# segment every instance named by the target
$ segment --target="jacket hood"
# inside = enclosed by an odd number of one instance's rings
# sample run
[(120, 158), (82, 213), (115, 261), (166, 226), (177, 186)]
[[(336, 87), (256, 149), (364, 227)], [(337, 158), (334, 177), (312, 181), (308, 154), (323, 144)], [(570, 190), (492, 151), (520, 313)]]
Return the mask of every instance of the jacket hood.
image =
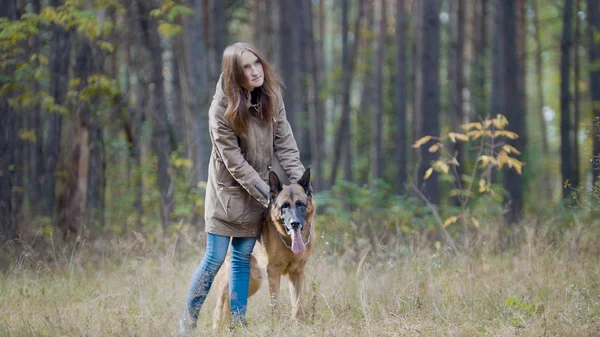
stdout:
[(224, 91), (224, 85), (223, 74), (221, 73), (219, 77), (219, 79), (216, 86), (214, 98), (218, 98), (219, 100), (220, 101), (224, 99), (226, 100), (226, 97)]

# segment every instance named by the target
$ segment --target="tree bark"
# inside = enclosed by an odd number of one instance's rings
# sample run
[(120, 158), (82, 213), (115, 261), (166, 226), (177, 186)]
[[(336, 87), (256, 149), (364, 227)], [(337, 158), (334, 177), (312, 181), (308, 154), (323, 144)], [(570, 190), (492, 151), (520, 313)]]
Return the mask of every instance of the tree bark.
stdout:
[(285, 101), (287, 117), (293, 131), (297, 133), (296, 122), (296, 115), (299, 109), (299, 105), (297, 93), (299, 89), (297, 78), (298, 52), (297, 30), (294, 8), (294, 2), (287, 0), (280, 3), (279, 27), (280, 39), (280, 73), (284, 84), (283, 95)]
[(593, 158), (592, 173), (594, 186), (600, 185), (600, 4), (595, 0), (587, 0), (587, 9), (589, 21), (588, 32), (588, 36), (589, 50), (588, 55), (590, 67), (590, 90), (593, 121), (592, 122), (592, 128), (593, 146), (592, 151)]
[(578, 15), (580, 8), (580, 0), (576, 0), (575, 7), (575, 28), (573, 50), (573, 61), (574, 81), (573, 88), (574, 92), (573, 99), (573, 110), (574, 108), (573, 121), (572, 143), (573, 147), (573, 180), (572, 184), (575, 188), (579, 188), (580, 184), (580, 165), (579, 142), (579, 137), (580, 105), (580, 93), (579, 86), (581, 74), (580, 69), (579, 49), (581, 36), (581, 21)]
[[(15, 156), (16, 140), (18, 136), (15, 132), (18, 128), (20, 121), (19, 115), (14, 109), (9, 106), (8, 100), (13, 91), (9, 90), (6, 94), (0, 97), (0, 215), (0, 246), (6, 242), (17, 238), (17, 225), (13, 216), (15, 212), (15, 206), (13, 202), (13, 195), (15, 188), (13, 176), (16, 174), (15, 169), (16, 160)], [(0, 18), (6, 18), (10, 20), (16, 20), (17, 14), (16, 4), (12, 1), (7, 1), (9, 2), (0, 7)], [(4, 68), (0, 68), (0, 86), (4, 86), (8, 82), (14, 81), (14, 67), (10, 65)]]
[(572, 188), (577, 186), (571, 186), (574, 180), (573, 163), (572, 125), (570, 106), (570, 72), (571, 62), (570, 62), (572, 43), (572, 16), (573, 0), (566, 0), (563, 11), (563, 23), (561, 45), (560, 78), (561, 78), (560, 87), (560, 100), (561, 118), (560, 122), (561, 146), (561, 170), (563, 185), (563, 199), (568, 197), (572, 191)]
[(310, 56), (307, 48), (314, 48), (314, 46), (308, 44), (309, 34), (308, 24), (309, 17), (307, 13), (311, 6), (311, 2), (294, 1), (296, 16), (296, 23), (298, 51), (297, 66), (297, 80), (300, 85), (300, 89), (297, 94), (297, 98), (299, 102), (299, 109), (296, 116), (297, 124), (297, 130), (295, 130), (295, 136), (297, 139), (300, 152), (300, 157), (302, 162), (308, 163), (312, 163), (312, 156), (309, 127), (310, 118), (309, 107), (310, 103), (309, 98), (309, 94), (308, 79), (310, 75), (309, 68)]
[[(58, 224), (64, 238), (72, 239), (83, 233), (86, 226), (83, 219), (87, 206), (90, 158), (90, 137), (91, 107), (88, 101), (80, 100), (74, 108), (75, 112), (73, 123), (73, 134), (67, 169), (67, 176), (59, 200), (60, 209)], [(81, 91), (87, 86), (89, 77), (96, 72), (94, 62), (91, 42), (84, 38), (75, 59), (74, 76), (82, 80), (77, 89)]]
[[(422, 4), (422, 41), (421, 39), (423, 60), (420, 71), (422, 75), (422, 87), (420, 101), (421, 110), (419, 112), (423, 119), (421, 134), (425, 135), (438, 136), (440, 132), (439, 120), (440, 98), (439, 74), (440, 66), (439, 62), (440, 54), (440, 29), (439, 16), (440, 4), (439, 0), (425, 0)], [(419, 182), (424, 194), (432, 204), (439, 204), (440, 199), (439, 192), (439, 180), (437, 174), (433, 174), (426, 180), (423, 179), (426, 170), (430, 167), (432, 163), (438, 159), (439, 154), (429, 152), (428, 147), (424, 146), (421, 149), (422, 161), (419, 170)]]
[[(184, 34), (180, 37), (182, 54), (178, 52), (184, 101), (184, 117), (186, 128), (186, 138), (188, 146), (188, 157), (192, 159), (193, 165), (189, 173), (188, 186), (197, 186), (202, 181), (206, 181), (208, 177), (208, 166), (211, 150), (208, 127), (208, 107), (210, 103), (210, 95), (215, 89), (217, 83), (208, 83), (209, 77), (206, 71), (209, 62), (208, 55), (203, 47), (206, 36), (202, 26), (203, 8), (200, 0), (188, 0), (187, 6), (194, 9), (194, 14), (183, 19)], [(204, 230), (204, 218), (193, 215), (191, 220), (200, 230)]]
[(541, 27), (539, 21), (539, 17), (538, 0), (531, 0), (533, 15), (532, 19), (535, 31), (534, 38), (535, 39), (536, 51), (535, 61), (536, 67), (538, 103), (538, 114), (539, 124), (542, 135), (542, 148), (544, 157), (547, 157), (549, 153), (547, 129), (544, 113), (543, 113), (545, 105), (543, 85), (544, 81), (543, 71), (543, 67), (541, 35)]
[(150, 15), (150, 11), (154, 8), (154, 4), (147, 0), (139, 0), (141, 12), (141, 19), (145, 21), (143, 39), (145, 45), (149, 52), (151, 61), (151, 98), (152, 104), (151, 109), (153, 125), (152, 144), (153, 149), (157, 157), (158, 179), (160, 194), (163, 235), (166, 236), (170, 223), (170, 215), (173, 208), (174, 170), (171, 164), (170, 158), (172, 150), (170, 140), (168, 122), (166, 112), (166, 105), (164, 93), (164, 81), (162, 71), (163, 61), (160, 43), (160, 37), (158, 33), (158, 23), (156, 19)]
[(216, 83), (221, 73), (221, 66), (223, 53), (228, 43), (227, 20), (225, 13), (225, 1), (221, 0), (209, 0), (209, 19), (210, 33), (208, 37), (210, 56), (210, 69), (211, 79), (210, 83)]
[(311, 154), (311, 170), (314, 174), (313, 183), (313, 189), (318, 190), (322, 187), (323, 173), (322, 167), (323, 155), (322, 150), (323, 146), (321, 133), (324, 129), (322, 124), (325, 120), (321, 117), (325, 114), (320, 94), (321, 90), (321, 82), (318, 67), (318, 58), (323, 57), (318, 53), (320, 49), (316, 46), (321, 42), (315, 41), (314, 26), (314, 19), (312, 6), (308, 1), (304, 5), (304, 12), (306, 16), (305, 28), (306, 26), (305, 37), (306, 41), (305, 50), (305, 56), (308, 72), (307, 76), (308, 88), (307, 95), (309, 102), (309, 122), (310, 126), (309, 130)]
[(149, 58), (148, 53), (142, 41), (142, 37), (144, 34), (142, 15), (140, 11), (141, 8), (134, 2), (128, 2), (127, 9), (127, 17), (132, 18), (136, 18), (128, 28), (125, 42), (127, 70), (131, 69), (132, 74), (128, 74), (128, 78), (133, 78), (135, 74), (136, 81), (132, 83), (131, 91), (135, 93), (136, 100), (130, 106), (128, 110), (128, 117), (125, 123), (125, 132), (129, 141), (129, 147), (130, 159), (133, 163), (132, 178), (130, 182), (134, 197), (133, 205), (136, 211), (135, 227), (138, 233), (143, 233), (144, 230), (142, 222), (144, 211), (142, 200), (144, 192), (141, 167), (142, 159), (142, 147), (141, 140), (142, 132), (146, 117), (145, 113), (149, 108), (149, 97), (148, 92), (150, 77), (146, 70)]
[(474, 1), (475, 10), (474, 17), (474, 29), (473, 33), (474, 39), (474, 53), (472, 67), (472, 73), (471, 98), (476, 115), (471, 117), (475, 120), (484, 119), (489, 115), (489, 111), (486, 105), (487, 100), (486, 83), (487, 78), (486, 67), (488, 63), (487, 48), (488, 50), (488, 22), (489, 0)]
[[(520, 0), (504, 0), (504, 39), (505, 43), (503, 52), (505, 62), (504, 77), (504, 98), (506, 111), (505, 115), (510, 123), (507, 129), (518, 134), (519, 138), (515, 141), (507, 141), (524, 153), (526, 153), (526, 121), (524, 77), (524, 34), (519, 35), (519, 31), (524, 33), (523, 22), (518, 19), (524, 16), (522, 2), (519, 7)], [(523, 212), (525, 181), (522, 176), (513, 169), (504, 168), (504, 188), (508, 191), (509, 197), (508, 205), (509, 211), (506, 215), (507, 224), (515, 224), (522, 218)]]
[[(60, 156), (60, 142), (62, 130), (62, 117), (60, 114), (52, 113), (47, 116), (47, 123), (46, 138), (44, 141), (44, 157), (45, 161), (44, 174), (41, 181), (43, 198), (43, 214), (48, 217), (54, 219), (55, 215), (55, 188), (56, 184), (55, 177), (56, 170)], [(65, 105), (68, 89), (71, 42), (70, 33), (64, 30), (63, 28), (53, 24), (52, 29), (50, 65), (50, 84), (49, 82), (50, 93), (56, 104)], [(49, 5), (57, 7), (62, 4), (62, 0), (51, 0)]]
[[(503, 0), (494, 0), (493, 26), (492, 59), (492, 84), (490, 104), (491, 118), (501, 114), (508, 117), (505, 89), (506, 74), (505, 73), (506, 61), (505, 52), (506, 40), (504, 28), (504, 17), (505, 9)], [(490, 168), (490, 182), (496, 182), (496, 169)], [(511, 121), (509, 123), (515, 123)]]
[(396, 116), (395, 149), (396, 147), (395, 160), (397, 169), (396, 184), (396, 194), (404, 194), (406, 191), (407, 175), (407, 147), (408, 143), (407, 130), (407, 87), (408, 76), (407, 75), (407, 49), (411, 47), (407, 37), (408, 21), (405, 0), (396, 0), (396, 7), (396, 70), (397, 72), (393, 79), (395, 91), (395, 106)]
[[(456, 132), (460, 131), (460, 127), (465, 121), (463, 91), (465, 86), (464, 81), (464, 62), (465, 18), (465, 0), (457, 0), (450, 3), (450, 39), (451, 43), (449, 65), (451, 86), (450, 91), (450, 115), (452, 130)], [(452, 153), (456, 158), (459, 163), (464, 164), (464, 147), (462, 142), (457, 142), (453, 144)], [(460, 178), (462, 175), (462, 167), (457, 165), (456, 169)], [(458, 196), (454, 199), (455, 205), (460, 205), (460, 200)]]
[[(423, 60), (423, 45), (422, 47), (423, 33), (423, 5), (422, 1), (412, 2), (412, 29), (413, 33), (412, 38), (413, 60), (412, 64), (411, 81), (413, 84), (412, 105), (412, 109), (410, 125), (412, 126), (412, 135), (411, 144), (422, 137), (422, 123), (423, 119), (421, 115), (422, 108), (421, 105), (421, 98), (423, 95), (423, 77), (421, 72)], [(421, 156), (421, 149), (414, 149), (413, 154), (412, 166), (410, 168), (413, 174), (413, 180), (417, 185), (421, 181), (423, 176), (419, 177), (419, 168), (423, 159)]]
[(353, 35), (355, 40), (351, 48), (348, 41), (349, 26), (348, 21), (349, 10), (347, 1), (342, 0), (342, 65), (343, 69), (342, 80), (342, 115), (340, 121), (340, 125), (337, 132), (334, 144), (334, 157), (330, 179), (330, 186), (334, 185), (337, 177), (337, 172), (341, 157), (344, 157), (344, 180), (351, 182), (353, 181), (352, 172), (351, 134), (350, 113), (350, 92), (352, 79), (354, 75), (354, 69), (355, 61), (361, 37), (360, 31), (361, 23), (364, 13), (364, 0), (358, 0), (358, 14)]
[(373, 165), (372, 156), (372, 143), (374, 135), (373, 130), (375, 111), (377, 103), (377, 97), (375, 79), (375, 39), (370, 36), (376, 36), (375, 15), (375, 0), (365, 0), (364, 26), (361, 31), (370, 32), (360, 42), (358, 49), (358, 56), (359, 64), (363, 64), (362, 71), (357, 73), (357, 77), (362, 87), (360, 98), (359, 108), (356, 113), (356, 126), (357, 130), (353, 142), (354, 147), (353, 152), (361, 155), (356, 161), (353, 171), (353, 181), (359, 185), (367, 185), (372, 177), (372, 169)]
[(168, 79), (169, 89), (165, 94), (167, 98), (168, 106), (168, 117), (173, 148), (187, 145), (184, 139), (184, 123), (183, 100), (180, 75), (181, 73), (179, 69), (182, 66), (177, 57), (180, 52), (174, 44), (176, 39), (172, 39), (169, 46), (170, 50), (169, 57), (167, 61), (170, 71)]
[[(41, 110), (41, 105), (37, 103), (34, 108), (27, 113), (27, 128), (33, 131), (36, 136), (36, 141), (28, 143), (27, 148), (27, 154), (26, 159), (28, 163), (28, 196), (31, 207), (31, 218), (40, 215), (40, 211), (42, 196), (42, 192), (40, 180), (43, 175), (44, 162), (43, 157), (43, 128)], [(31, 38), (30, 54), (39, 54), (41, 46), (40, 39), (37, 35)], [(31, 2), (32, 6), (31, 11), (35, 14), (39, 14), (41, 10), (41, 5), (40, 0), (35, 0)], [(40, 92), (40, 86), (37, 81), (32, 81), (31, 85), (33, 92)]]
[(383, 75), (386, 27), (386, 4), (385, 0), (377, 0), (375, 20), (376, 32), (376, 48), (375, 71), (375, 84), (376, 104), (375, 115), (372, 119), (371, 154), (372, 169), (371, 174), (372, 179), (383, 179), (383, 159), (382, 148), (383, 126), (383, 106), (384, 102), (383, 87)]

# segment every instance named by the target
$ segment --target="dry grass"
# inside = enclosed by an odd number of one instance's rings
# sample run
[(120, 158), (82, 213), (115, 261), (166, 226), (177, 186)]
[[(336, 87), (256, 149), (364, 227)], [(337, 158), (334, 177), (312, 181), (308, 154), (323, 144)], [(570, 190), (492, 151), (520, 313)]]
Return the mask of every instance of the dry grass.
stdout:
[[(419, 249), (403, 255), (391, 253), (399, 249), (379, 249), (378, 258), (372, 255), (363, 260), (329, 256), (321, 249), (310, 263), (307, 290), (307, 320), (303, 323), (292, 323), (286, 315), (278, 320), (270, 316), (266, 283), (257, 295), (250, 300), (248, 312), (249, 328), (229, 334), (239, 336), (559, 336), (585, 336), (600, 335), (600, 276), (598, 256), (572, 247), (542, 244), (529, 235), (529, 240), (511, 252), (493, 254), (484, 250), (469, 257), (449, 255), (441, 251)], [(169, 248), (162, 254), (139, 240), (81, 245), (75, 255), (65, 254), (65, 262), (35, 264), (36, 268), (16, 266), (3, 274), (0, 280), (0, 336), (165, 336), (174, 335), (190, 278), (203, 253), (201, 247), (193, 247), (191, 237), (187, 237), (179, 256)], [(198, 336), (211, 334), (211, 321), (214, 298), (210, 294), (199, 319)], [(288, 301), (287, 281), (282, 286), (283, 300)]]

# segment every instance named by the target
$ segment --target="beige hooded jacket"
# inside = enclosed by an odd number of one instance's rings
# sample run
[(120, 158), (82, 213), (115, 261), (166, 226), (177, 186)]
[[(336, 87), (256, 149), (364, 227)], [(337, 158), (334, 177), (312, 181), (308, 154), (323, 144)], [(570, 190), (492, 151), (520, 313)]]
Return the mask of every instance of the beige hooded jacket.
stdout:
[(256, 237), (259, 233), (262, 214), (268, 203), (269, 188), (268, 177), (274, 163), (279, 163), (291, 182), (296, 182), (303, 174), (304, 168), (300, 161), (298, 148), (287, 119), (284, 104), (280, 94), (275, 105), (276, 109), (272, 123), (263, 123), (256, 115), (250, 118), (246, 138), (239, 137), (234, 131), (230, 123), (225, 117), (227, 99), (223, 91), (222, 78), (220, 78), (209, 111), (209, 129), (212, 146), (205, 200), (205, 213), (206, 231), (217, 235), (237, 237)]

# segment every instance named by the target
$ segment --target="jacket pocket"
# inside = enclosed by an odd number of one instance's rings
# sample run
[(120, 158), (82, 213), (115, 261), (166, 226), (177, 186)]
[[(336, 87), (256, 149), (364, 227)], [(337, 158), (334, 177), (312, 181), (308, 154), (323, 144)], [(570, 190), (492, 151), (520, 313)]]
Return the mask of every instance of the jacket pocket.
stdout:
[(222, 184), (218, 183), (217, 197), (221, 207), (222, 212), (219, 211), (215, 212), (215, 217), (228, 223), (235, 224), (243, 224), (244, 216), (246, 209), (247, 194), (241, 186), (223, 186)]

